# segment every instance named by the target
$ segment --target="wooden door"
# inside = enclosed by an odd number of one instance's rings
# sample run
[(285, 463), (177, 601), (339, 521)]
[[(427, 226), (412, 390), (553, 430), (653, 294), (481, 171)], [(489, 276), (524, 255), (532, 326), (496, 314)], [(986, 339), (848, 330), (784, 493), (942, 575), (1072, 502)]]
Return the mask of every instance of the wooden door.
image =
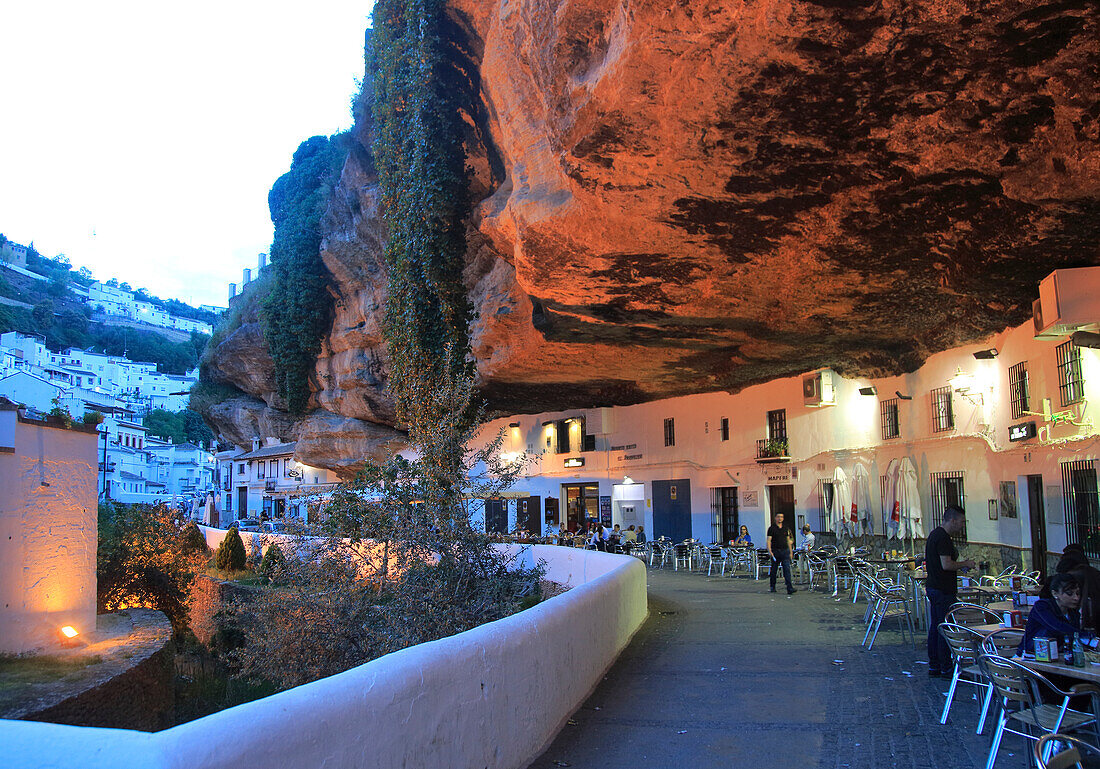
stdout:
[(774, 522), (775, 514), (784, 513), (784, 527), (789, 533), (788, 539), (794, 539), (795, 529), (795, 513), (794, 490), (793, 485), (773, 485), (768, 487), (770, 510), (772, 518), (769, 522), (769, 528)]
[(517, 501), (517, 527), (537, 535), (541, 534), (542, 530), (539, 518), (539, 514), (541, 498), (537, 496), (530, 496), (532, 497), (522, 498)]
[(507, 513), (507, 508), (504, 500), (498, 499), (489, 499), (484, 502), (486, 532), (491, 533), (507, 533), (507, 526), (508, 522)]
[(1047, 570), (1046, 563), (1047, 547), (1046, 543), (1045, 516), (1042, 475), (1028, 475), (1027, 482), (1029, 515), (1032, 549), (1032, 568), (1040, 571), (1045, 578)]
[(667, 536), (677, 543), (692, 537), (690, 479), (677, 479), (668, 481), (652, 481), (653, 507), (653, 537)]

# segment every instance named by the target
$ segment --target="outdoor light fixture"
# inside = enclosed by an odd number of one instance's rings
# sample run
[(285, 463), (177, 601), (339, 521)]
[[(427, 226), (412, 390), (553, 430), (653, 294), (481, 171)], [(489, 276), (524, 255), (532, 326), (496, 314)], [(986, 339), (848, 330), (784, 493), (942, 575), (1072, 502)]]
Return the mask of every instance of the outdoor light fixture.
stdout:
[(859, 389), (859, 394), (867, 396), (873, 396), (877, 394), (877, 388), (872, 385), (871, 386), (861, 387)]
[(547, 427), (551, 426), (555, 423), (551, 420), (547, 421), (543, 421), (542, 426)]
[(75, 637), (79, 634), (77, 630), (71, 626), (65, 626), (60, 629), (61, 634), (67, 638), (71, 639)]
[(965, 395), (971, 390), (973, 383), (973, 375), (962, 371), (961, 368), (957, 368), (955, 375), (949, 381), (952, 390), (961, 394)]
[(1072, 334), (1070, 338), (1074, 345), (1078, 347), (1083, 347), (1087, 348), (1100, 349), (1100, 334), (1084, 331), (1077, 331)]
[(631, 485), (635, 483), (633, 479), (630, 476), (626, 475), (623, 479), (623, 483), (626, 485)]
[(903, 400), (912, 400), (912, 396), (903, 394), (899, 391), (896, 390), (895, 393), (896, 397)]
[(517, 429), (521, 426), (519, 422), (512, 422), (508, 424), (510, 428)]
[(995, 348), (989, 348), (989, 349), (978, 351), (973, 353), (973, 358), (980, 360), (991, 360), (997, 357), (999, 351)]

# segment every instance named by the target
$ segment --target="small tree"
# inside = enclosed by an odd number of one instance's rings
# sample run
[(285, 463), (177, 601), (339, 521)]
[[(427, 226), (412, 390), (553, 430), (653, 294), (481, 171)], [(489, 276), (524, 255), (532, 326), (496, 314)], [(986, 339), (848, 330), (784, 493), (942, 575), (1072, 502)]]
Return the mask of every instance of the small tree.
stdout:
[(181, 543), (181, 548), (185, 554), (201, 554), (205, 556), (209, 553), (209, 547), (204, 536), (198, 527), (196, 523), (192, 521), (186, 525), (180, 535)]
[(272, 542), (268, 547), (264, 554), (260, 564), (259, 570), (260, 574), (268, 579), (273, 581), (279, 570), (285, 566), (286, 560), (285, 556), (280, 546), (277, 542)]
[(215, 554), (215, 567), (224, 572), (240, 571), (245, 568), (247, 557), (243, 541), (235, 527), (230, 529), (226, 536), (220, 544)]

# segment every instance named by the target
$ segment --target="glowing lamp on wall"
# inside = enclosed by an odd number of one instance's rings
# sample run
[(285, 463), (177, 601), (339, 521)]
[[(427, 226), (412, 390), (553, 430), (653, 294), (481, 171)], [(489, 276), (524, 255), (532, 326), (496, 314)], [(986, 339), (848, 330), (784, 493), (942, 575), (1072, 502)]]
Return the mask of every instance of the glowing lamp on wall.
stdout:
[(67, 625), (60, 628), (60, 632), (64, 637), (68, 639), (72, 639), (79, 635), (79, 633), (76, 629), (71, 626)]

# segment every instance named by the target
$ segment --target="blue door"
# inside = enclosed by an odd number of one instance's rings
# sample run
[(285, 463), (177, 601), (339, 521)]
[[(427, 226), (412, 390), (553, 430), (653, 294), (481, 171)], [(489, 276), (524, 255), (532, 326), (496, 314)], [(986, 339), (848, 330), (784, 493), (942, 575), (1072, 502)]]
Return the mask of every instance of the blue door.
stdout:
[(665, 481), (652, 481), (653, 509), (653, 537), (667, 536), (676, 543), (692, 537), (691, 516), (690, 483), (688, 479)]

